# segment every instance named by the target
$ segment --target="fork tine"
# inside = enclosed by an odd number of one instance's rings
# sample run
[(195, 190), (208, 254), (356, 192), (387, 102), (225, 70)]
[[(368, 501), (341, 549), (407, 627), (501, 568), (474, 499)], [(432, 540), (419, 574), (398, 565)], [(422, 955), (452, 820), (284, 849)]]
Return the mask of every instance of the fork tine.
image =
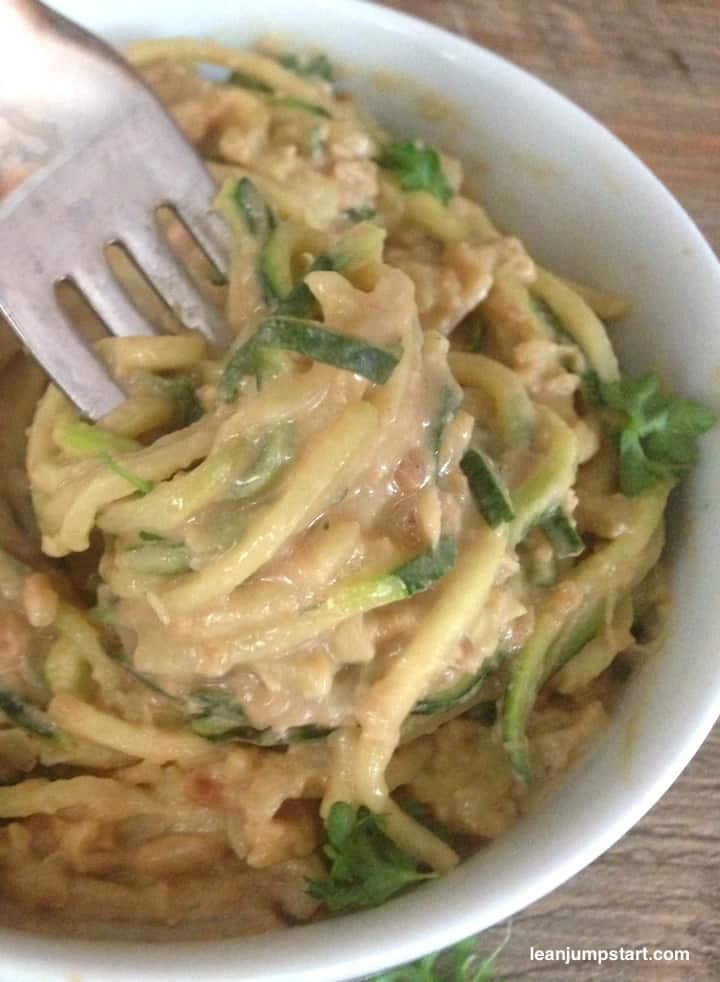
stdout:
[(182, 206), (177, 208), (177, 214), (197, 241), (201, 248), (217, 269), (226, 278), (229, 270), (230, 240), (229, 231), (225, 223), (216, 213), (194, 207), (192, 203), (183, 202)]
[[(94, 421), (99, 419), (125, 401), (126, 396), (93, 350), (75, 331), (69, 319), (52, 294), (48, 294), (46, 300), (26, 297), (23, 290), (18, 289), (5, 303), (0, 302), (0, 309), (11, 326), (48, 373), (82, 412)], [(38, 323), (43, 325), (43, 332), (24, 328)], [(47, 344), (48, 335), (53, 338), (53, 344)]]
[(201, 331), (215, 346), (227, 338), (226, 329), (219, 314), (204, 301), (187, 271), (174, 257), (160, 235), (157, 226), (146, 223), (143, 228), (134, 228), (121, 236), (120, 240), (134, 261), (168, 306), (174, 312), (185, 327)]
[(115, 278), (107, 264), (99, 262), (88, 266), (87, 264), (74, 272), (72, 278), (87, 300), (102, 320), (110, 333), (118, 337), (152, 335), (156, 333), (151, 323), (139, 312)]
[(225, 222), (209, 205), (218, 190), (210, 174), (203, 168), (200, 181), (188, 192), (171, 205), (208, 257), (223, 276), (227, 276), (229, 269), (229, 257), (231, 253), (231, 240), (229, 228)]
[[(165, 205), (175, 211), (220, 273), (227, 276), (231, 251), (231, 237), (229, 228), (213, 209), (213, 203), (218, 191), (218, 185), (200, 156), (187, 142), (186, 138), (172, 119), (165, 117), (162, 127), (162, 143), (158, 145), (158, 151), (151, 159), (144, 161), (145, 166), (153, 169), (156, 187), (164, 189), (164, 201), (156, 201), (155, 205)], [(176, 160), (182, 160), (182, 168), (176, 166)]]

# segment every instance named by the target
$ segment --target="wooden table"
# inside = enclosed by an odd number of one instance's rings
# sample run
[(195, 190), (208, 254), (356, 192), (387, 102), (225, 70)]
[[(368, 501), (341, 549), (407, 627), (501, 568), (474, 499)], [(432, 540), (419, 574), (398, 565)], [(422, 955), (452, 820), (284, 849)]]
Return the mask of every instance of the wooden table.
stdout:
[[(415, 14), (475, 40), (548, 81), (608, 126), (651, 167), (691, 214), (716, 251), (720, 253), (720, 0), (386, 0), (387, 5)], [(498, 963), (502, 978), (556, 982), (635, 982), (678, 982), (720, 980), (720, 726), (715, 731), (683, 776), (643, 821), (617, 845), (577, 877), (514, 919), (512, 936)], [(540, 948), (635, 947), (690, 949), (690, 964), (608, 963), (603, 966), (530, 962), (530, 945)], [(505, 928), (501, 926), (482, 936), (481, 947), (490, 950), (503, 939)]]

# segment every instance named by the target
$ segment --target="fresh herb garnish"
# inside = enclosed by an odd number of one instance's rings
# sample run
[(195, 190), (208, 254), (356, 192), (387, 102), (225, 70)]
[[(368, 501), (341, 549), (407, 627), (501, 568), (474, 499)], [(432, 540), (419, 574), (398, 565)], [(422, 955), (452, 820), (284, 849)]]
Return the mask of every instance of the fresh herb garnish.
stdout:
[(581, 392), (587, 404), (591, 406), (601, 406), (603, 401), (601, 390), (601, 383), (598, 374), (593, 369), (589, 369), (581, 375)]
[(468, 938), (452, 947), (430, 955), (404, 966), (374, 976), (365, 982), (442, 982), (496, 982), (495, 963), (506, 942), (501, 945), (488, 957), (477, 950), (478, 938)]
[(618, 414), (616, 437), (620, 460), (620, 486), (623, 493), (629, 496), (639, 495), (663, 480), (677, 480), (686, 474), (697, 461), (697, 438), (715, 424), (718, 417), (713, 411), (694, 401), (663, 396), (660, 391), (659, 379), (655, 373), (649, 373), (637, 378), (626, 377), (608, 383), (594, 377), (586, 386), (586, 391), (597, 395), (601, 403)]
[(413, 885), (436, 876), (434, 872), (423, 872), (413, 858), (386, 835), (382, 816), (373, 814), (365, 807), (355, 808), (347, 802), (334, 802), (326, 821), (328, 841), (323, 851), (331, 863), (327, 879), (308, 881), (307, 892), (324, 902), (331, 912), (375, 907)]
[(439, 155), (436, 149), (418, 140), (405, 140), (388, 144), (384, 149), (379, 161), (380, 166), (397, 174), (402, 188), (406, 190), (424, 190), (433, 195), (446, 205), (451, 199), (454, 193), (443, 172)]

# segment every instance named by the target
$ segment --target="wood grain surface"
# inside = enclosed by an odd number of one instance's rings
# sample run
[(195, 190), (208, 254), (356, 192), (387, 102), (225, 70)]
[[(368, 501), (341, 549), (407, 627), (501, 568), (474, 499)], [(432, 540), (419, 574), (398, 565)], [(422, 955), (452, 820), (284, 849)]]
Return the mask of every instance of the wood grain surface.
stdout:
[[(720, 253), (720, 0), (386, 0), (387, 5), (419, 16), (479, 42), (544, 79), (600, 119), (648, 164), (691, 214), (716, 251)], [(498, 962), (501, 978), (545, 982), (709, 982), (720, 979), (720, 727), (716, 729), (678, 782), (634, 830), (595, 863), (560, 889), (514, 918), (511, 937)], [(540, 948), (628, 948), (689, 949), (690, 963), (625, 962), (603, 965), (530, 962), (530, 945)], [(499, 926), (482, 937), (481, 947), (489, 951), (504, 938), (505, 926)]]

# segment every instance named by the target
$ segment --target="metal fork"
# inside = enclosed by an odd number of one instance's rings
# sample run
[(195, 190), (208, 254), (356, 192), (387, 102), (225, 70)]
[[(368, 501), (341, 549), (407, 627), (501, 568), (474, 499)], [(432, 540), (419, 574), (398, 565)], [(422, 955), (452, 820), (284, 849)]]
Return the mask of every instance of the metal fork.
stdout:
[(199, 156), (141, 78), (106, 44), (36, 0), (0, 0), (0, 164), (21, 153), (37, 169), (0, 204), (0, 312), (48, 373), (85, 415), (97, 421), (126, 398), (87, 342), (77, 332), (56, 298), (56, 284), (66, 279), (75, 285), (114, 336), (149, 335), (155, 331), (130, 301), (111, 272), (103, 253), (107, 245), (120, 243), (185, 327), (198, 329), (218, 345), (225, 341), (223, 325), (216, 312), (204, 302), (188, 274), (170, 251), (157, 222), (156, 208), (167, 205), (175, 210), (218, 271), (225, 275), (229, 248), (227, 227), (211, 208), (216, 186)]

